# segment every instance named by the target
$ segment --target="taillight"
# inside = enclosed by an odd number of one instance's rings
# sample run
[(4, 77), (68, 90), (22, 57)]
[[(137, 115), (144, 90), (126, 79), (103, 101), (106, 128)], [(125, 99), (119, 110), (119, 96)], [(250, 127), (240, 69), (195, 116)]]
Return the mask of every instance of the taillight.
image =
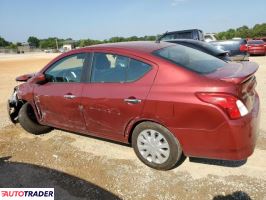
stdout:
[(242, 44), (240, 47), (240, 51), (243, 52), (247, 51), (248, 49), (247, 45), (246, 44)]
[(229, 94), (219, 93), (196, 93), (196, 95), (201, 101), (205, 102), (210, 103), (219, 107), (232, 119), (237, 119), (242, 117), (248, 114), (248, 110), (241, 100), (240, 100), (234, 96)]

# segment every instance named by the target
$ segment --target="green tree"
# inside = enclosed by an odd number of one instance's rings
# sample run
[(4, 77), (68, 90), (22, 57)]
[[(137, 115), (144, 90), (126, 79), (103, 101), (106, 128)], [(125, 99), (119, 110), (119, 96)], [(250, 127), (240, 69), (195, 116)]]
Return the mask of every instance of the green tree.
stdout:
[(218, 40), (226, 40), (226, 35), (225, 37), (226, 32), (221, 32), (217, 34), (216, 35)]
[(77, 46), (82, 47), (93, 45), (102, 43), (102, 41), (96, 40), (87, 39), (83, 39), (81, 40), (76, 44)]
[(61, 45), (62, 45), (61, 39), (59, 39), (55, 37), (48, 37), (50, 38), (40, 40), (40, 48), (44, 48), (45, 49), (49, 48), (56, 49), (56, 39), (58, 42), (59, 47)]
[(156, 40), (156, 36), (144, 36), (144, 40), (149, 41), (155, 41)]
[(266, 23), (262, 23), (264, 24), (257, 24), (253, 27), (252, 32), (252, 37), (265, 37), (266, 35)]
[(108, 42), (113, 43), (119, 42), (123, 42), (127, 40), (123, 37), (113, 37), (109, 39)]
[(6, 47), (10, 45), (10, 42), (6, 41), (5, 39), (0, 36), (0, 47)]
[(11, 49), (15, 49), (13, 50), (17, 49), (17, 45), (13, 43), (10, 43), (8, 47), (7, 45), (7, 48)]
[(30, 46), (39, 47), (40, 41), (37, 37), (31, 36), (30, 36), (27, 41), (28, 42)]
[(132, 36), (124, 39), (127, 41), (138, 41), (140, 39), (136, 36)]
[(238, 37), (244, 38), (251, 37), (251, 30), (247, 27), (249, 26), (245, 26), (244, 24), (244, 26), (237, 28), (236, 31), (235, 36)]
[(266, 37), (266, 23), (261, 23), (263, 24), (257, 24), (252, 28), (247, 27), (249, 26), (244, 25), (238, 28), (234, 29), (230, 29), (226, 31), (218, 33), (217, 34), (217, 38), (220, 39), (224, 40), (227, 39), (232, 39), (233, 37), (250, 38), (262, 37)]

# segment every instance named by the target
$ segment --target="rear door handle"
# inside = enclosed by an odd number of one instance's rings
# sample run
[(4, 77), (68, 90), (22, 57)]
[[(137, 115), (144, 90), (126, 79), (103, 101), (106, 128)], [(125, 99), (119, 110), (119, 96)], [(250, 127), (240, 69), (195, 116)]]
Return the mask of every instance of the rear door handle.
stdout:
[(139, 99), (127, 98), (123, 100), (128, 103), (135, 104), (141, 103), (141, 100)]
[(76, 96), (71, 94), (68, 94), (64, 95), (64, 98), (68, 99), (72, 99), (76, 98)]

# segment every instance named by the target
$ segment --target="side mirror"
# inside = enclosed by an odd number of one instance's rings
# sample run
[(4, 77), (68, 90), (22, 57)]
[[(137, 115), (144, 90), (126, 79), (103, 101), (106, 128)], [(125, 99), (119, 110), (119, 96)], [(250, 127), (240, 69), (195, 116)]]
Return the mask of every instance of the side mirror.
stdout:
[(16, 81), (25, 82), (26, 82), (35, 75), (33, 74), (26, 74), (22, 75), (18, 77), (16, 77)]
[(34, 78), (34, 83), (38, 84), (42, 84), (46, 82), (46, 78), (44, 74), (37, 74)]

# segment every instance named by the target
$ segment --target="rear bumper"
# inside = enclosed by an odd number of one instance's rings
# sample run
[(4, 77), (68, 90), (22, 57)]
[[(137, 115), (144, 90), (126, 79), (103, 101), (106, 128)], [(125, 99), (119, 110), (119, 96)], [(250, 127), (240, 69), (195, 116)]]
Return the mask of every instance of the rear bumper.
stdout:
[(239, 55), (230, 56), (230, 59), (233, 61), (249, 61), (249, 55), (248, 54), (242, 55), (243, 54)]
[(214, 130), (188, 130), (172, 129), (182, 146), (185, 155), (193, 157), (210, 158), (216, 159), (231, 160), (242, 160), (246, 159), (253, 153), (258, 135), (259, 129), (259, 122), (260, 118), (259, 107), (259, 98), (257, 94), (256, 96), (253, 110), (249, 114), (242, 118), (237, 120), (228, 120), (216, 129)]
[(249, 53), (253, 55), (264, 55), (265, 54), (265, 50), (263, 49), (259, 50), (261, 49), (256, 49), (258, 50), (249, 50)]

